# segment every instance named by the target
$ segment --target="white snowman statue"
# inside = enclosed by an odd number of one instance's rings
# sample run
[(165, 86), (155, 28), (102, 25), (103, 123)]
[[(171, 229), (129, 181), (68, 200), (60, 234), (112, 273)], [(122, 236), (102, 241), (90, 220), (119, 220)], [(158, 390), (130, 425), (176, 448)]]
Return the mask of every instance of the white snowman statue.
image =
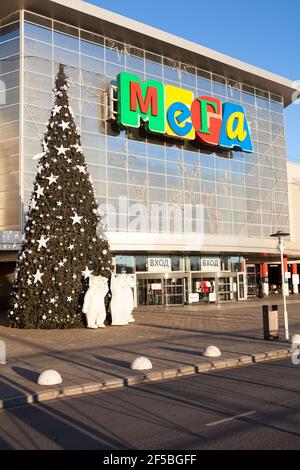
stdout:
[(108, 291), (108, 282), (107, 278), (100, 276), (95, 276), (91, 275), (89, 279), (89, 288), (85, 295), (83, 307), (82, 312), (86, 314), (88, 328), (105, 328), (104, 322), (106, 318), (106, 311), (104, 299)]

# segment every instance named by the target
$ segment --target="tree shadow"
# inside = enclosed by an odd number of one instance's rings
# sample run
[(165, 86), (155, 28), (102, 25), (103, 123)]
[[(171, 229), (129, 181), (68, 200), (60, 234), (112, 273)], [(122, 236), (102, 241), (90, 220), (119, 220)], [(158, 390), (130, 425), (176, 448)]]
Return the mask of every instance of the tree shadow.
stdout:
[(0, 311), (0, 326), (3, 326), (8, 327), (9, 325), (9, 321), (7, 312), (3, 311)]

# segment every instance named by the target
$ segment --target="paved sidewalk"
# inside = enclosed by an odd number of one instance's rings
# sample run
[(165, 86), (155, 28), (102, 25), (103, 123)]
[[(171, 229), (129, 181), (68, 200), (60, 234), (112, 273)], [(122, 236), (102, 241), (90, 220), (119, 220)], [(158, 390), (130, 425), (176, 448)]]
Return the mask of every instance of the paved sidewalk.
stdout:
[[(208, 358), (201, 356), (201, 352), (210, 344), (218, 346), (222, 353), (222, 360), (247, 355), (252, 355), (278, 349), (287, 349), (291, 346), (283, 340), (283, 321), (282, 306), (279, 307), (281, 340), (277, 341), (264, 341), (262, 334), (262, 318), (261, 307), (262, 303), (281, 303), (279, 298), (260, 301), (249, 301), (243, 303), (201, 306), (196, 305), (181, 307), (136, 309), (134, 313), (137, 323), (126, 326), (115, 326), (102, 329), (48, 330), (21, 330), (0, 326), (0, 339), (5, 341), (7, 346), (7, 365), (0, 365), (0, 400), (6, 399), (26, 394), (35, 394), (47, 389), (36, 384), (39, 373), (46, 369), (56, 369), (62, 374), (64, 387), (101, 382), (113, 379), (122, 379), (138, 374), (130, 370), (130, 363), (138, 355), (147, 356), (152, 362), (154, 372), (170, 369), (175, 369), (208, 362)], [(289, 299), (288, 306), (291, 334), (300, 333), (300, 301), (298, 297)]]

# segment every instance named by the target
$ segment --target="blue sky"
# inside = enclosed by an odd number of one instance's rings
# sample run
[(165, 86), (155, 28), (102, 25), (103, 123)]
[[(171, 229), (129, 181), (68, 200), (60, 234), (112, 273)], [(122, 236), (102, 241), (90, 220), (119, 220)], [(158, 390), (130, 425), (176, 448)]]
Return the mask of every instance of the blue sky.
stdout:
[[(285, 0), (284, 5), (280, 6), (281, 2), (266, 0), (252, 0), (248, 3), (241, 0), (151, 0), (147, 2), (139, 0), (89, 0), (89, 2), (180, 36), (278, 74), (293, 80), (300, 80), (300, 59), (299, 55), (300, 33), (299, 23), (300, 13), (300, 0)], [(300, 160), (299, 132), (300, 128), (300, 104), (292, 104), (285, 112), (287, 151), (288, 158)]]

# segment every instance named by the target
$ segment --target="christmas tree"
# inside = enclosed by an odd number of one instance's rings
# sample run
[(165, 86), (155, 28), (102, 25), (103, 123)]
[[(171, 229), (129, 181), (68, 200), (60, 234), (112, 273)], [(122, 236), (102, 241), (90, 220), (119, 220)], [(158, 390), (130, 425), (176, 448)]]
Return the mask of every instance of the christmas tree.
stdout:
[(42, 144), (43, 151), (39, 156), (39, 163), (30, 204), (26, 219), (23, 242), (17, 261), (9, 315), (11, 327), (24, 328), (71, 328), (85, 326), (85, 320), (81, 310), (83, 294), (90, 274), (109, 277), (112, 263), (110, 250), (100, 218), (92, 184), (81, 147), (80, 134), (74, 120), (74, 115), (69, 103), (67, 81), (63, 65), (60, 65), (54, 88), (54, 105)]

